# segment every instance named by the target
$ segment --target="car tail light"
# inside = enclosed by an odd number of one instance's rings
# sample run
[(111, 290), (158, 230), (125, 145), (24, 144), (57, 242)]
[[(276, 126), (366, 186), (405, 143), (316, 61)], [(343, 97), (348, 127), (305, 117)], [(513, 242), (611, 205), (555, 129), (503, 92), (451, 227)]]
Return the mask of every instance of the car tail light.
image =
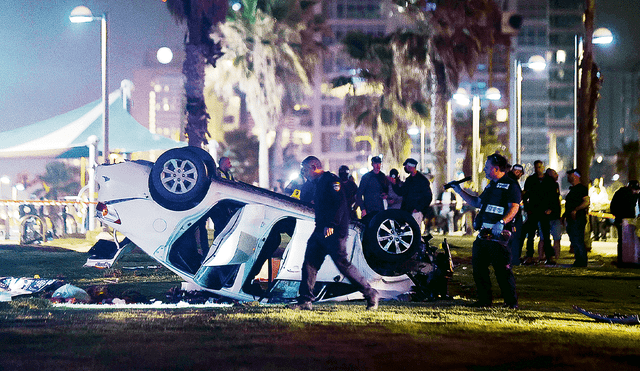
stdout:
[(116, 224), (121, 224), (121, 221), (117, 212), (113, 208), (109, 208), (107, 204), (100, 202), (96, 206), (96, 217), (105, 221), (110, 222)]

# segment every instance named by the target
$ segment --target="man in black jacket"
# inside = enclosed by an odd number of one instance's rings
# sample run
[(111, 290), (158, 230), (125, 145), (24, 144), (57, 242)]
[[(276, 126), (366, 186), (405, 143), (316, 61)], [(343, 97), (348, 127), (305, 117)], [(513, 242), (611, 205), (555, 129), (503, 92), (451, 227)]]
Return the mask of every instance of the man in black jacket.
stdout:
[(313, 156), (308, 156), (301, 164), (302, 173), (316, 185), (313, 204), (315, 212), (315, 228), (307, 244), (302, 270), (302, 278), (299, 290), (298, 304), (290, 306), (291, 309), (312, 310), (312, 301), (316, 298), (313, 294), (317, 273), (325, 259), (325, 255), (330, 255), (339, 271), (365, 296), (368, 310), (376, 310), (378, 306), (378, 292), (372, 288), (359, 271), (351, 263), (348, 256), (346, 245), (349, 226), (349, 212), (345, 195), (341, 185), (340, 178), (329, 172), (324, 171), (321, 161)]
[(616, 226), (618, 237), (618, 244), (617, 249), (618, 257), (617, 259), (618, 263), (622, 263), (622, 221), (626, 218), (636, 218), (636, 208), (640, 191), (640, 183), (636, 180), (631, 180), (626, 187), (623, 187), (616, 191), (612, 198), (610, 205), (611, 214), (615, 215), (614, 225)]
[[(544, 245), (544, 256), (552, 263), (552, 258), (555, 254), (550, 239), (550, 225), (548, 221), (547, 212), (550, 208), (551, 197), (555, 195), (555, 186), (548, 176), (545, 176), (545, 170), (544, 163), (539, 160), (534, 161), (535, 173), (526, 178), (522, 194), (523, 205), (527, 215), (523, 228), (524, 235), (521, 236), (523, 241), (526, 235), (527, 240), (526, 247), (526, 257), (525, 264), (533, 262), (534, 248), (534, 238), (539, 228), (541, 233), (540, 238)], [(542, 255), (539, 259), (542, 260)]]
[(412, 158), (408, 158), (403, 164), (405, 172), (409, 174), (406, 180), (401, 184), (395, 179), (392, 180), (393, 184), (392, 188), (395, 193), (402, 197), (401, 209), (411, 213), (419, 225), (421, 226), (427, 210), (431, 203), (432, 199), (432, 193), (429, 180), (420, 172), (416, 169), (417, 165), (417, 161)]

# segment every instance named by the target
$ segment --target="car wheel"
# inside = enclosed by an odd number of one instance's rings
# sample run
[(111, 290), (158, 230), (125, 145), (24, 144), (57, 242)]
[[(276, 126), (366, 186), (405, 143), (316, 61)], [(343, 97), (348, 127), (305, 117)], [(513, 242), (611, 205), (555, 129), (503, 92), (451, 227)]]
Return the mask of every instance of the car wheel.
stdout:
[(215, 173), (215, 164), (212, 158), (206, 151), (195, 148), (184, 147), (169, 150), (162, 154), (154, 164), (151, 170), (149, 178), (149, 187), (152, 198), (160, 205), (170, 210), (181, 211), (189, 209), (199, 204), (207, 193), (211, 179)]
[(417, 223), (410, 213), (400, 210), (386, 210), (378, 213), (372, 218), (365, 232), (365, 251), (370, 255), (384, 262), (393, 263), (399, 263), (404, 262), (411, 258), (418, 250), (420, 243), (420, 229)]
[(209, 153), (205, 150), (198, 147), (188, 146), (183, 148), (192, 152), (201, 157), (202, 161), (204, 161), (205, 165), (207, 169), (207, 173), (210, 178), (216, 177), (216, 164), (214, 160)]

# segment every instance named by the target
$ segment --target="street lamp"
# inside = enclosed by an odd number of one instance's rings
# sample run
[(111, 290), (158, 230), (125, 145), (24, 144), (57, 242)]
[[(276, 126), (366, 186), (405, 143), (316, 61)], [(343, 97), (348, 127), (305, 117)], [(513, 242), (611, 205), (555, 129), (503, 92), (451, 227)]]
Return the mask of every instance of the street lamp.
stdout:
[[(479, 94), (472, 97), (472, 163), (472, 182), (476, 188), (476, 190), (479, 190), (479, 181), (478, 177), (479, 171), (480, 147), (481, 147), (479, 128), (480, 120), (481, 102)], [(460, 105), (467, 107), (470, 101), (468, 94), (464, 88), (459, 88), (453, 96), (454, 100)], [(484, 98), (494, 101), (501, 99), (501, 93), (496, 87), (491, 87), (486, 90)]]
[(108, 76), (107, 69), (108, 55), (107, 42), (108, 38), (107, 29), (107, 14), (105, 13), (98, 17), (94, 17), (90, 9), (84, 6), (77, 6), (72, 11), (69, 18), (72, 23), (84, 23), (101, 20), (101, 56), (102, 92), (103, 114), (103, 156), (105, 164), (109, 162), (109, 105), (107, 92), (108, 84)]
[(523, 64), (519, 60), (515, 60), (513, 69), (515, 77), (512, 80), (515, 86), (511, 95), (512, 99), (510, 106), (515, 107), (515, 111), (511, 117), (511, 128), (510, 133), (516, 134), (511, 136), (512, 140), (510, 140), (512, 148), (511, 152), (515, 159), (515, 163), (522, 163), (521, 155), (522, 151), (522, 78), (522, 67), (523, 65), (534, 71), (539, 72), (546, 69), (546, 62), (545, 58), (539, 55), (534, 55), (529, 58), (527, 62)]

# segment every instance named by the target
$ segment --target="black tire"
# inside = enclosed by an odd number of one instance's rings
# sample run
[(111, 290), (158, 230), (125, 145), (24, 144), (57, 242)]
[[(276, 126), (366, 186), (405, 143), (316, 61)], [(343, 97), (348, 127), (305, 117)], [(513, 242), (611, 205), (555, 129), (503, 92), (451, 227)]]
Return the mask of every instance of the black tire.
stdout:
[(154, 164), (149, 177), (149, 187), (151, 196), (157, 203), (165, 208), (176, 211), (187, 210), (194, 207), (200, 203), (208, 191), (211, 180), (215, 173), (215, 163), (211, 157), (206, 151), (193, 147), (184, 147), (169, 150), (162, 154)]
[(208, 152), (201, 148), (191, 146), (187, 146), (182, 148), (188, 150), (201, 157), (204, 162), (207, 169), (207, 173), (210, 179), (211, 179), (217, 176), (216, 165), (215, 161)]
[(412, 215), (404, 211), (394, 209), (379, 212), (370, 221), (365, 232), (365, 242), (364, 249), (367, 254), (379, 260), (389, 263), (401, 263), (410, 259), (419, 250), (421, 233), (420, 228)]

